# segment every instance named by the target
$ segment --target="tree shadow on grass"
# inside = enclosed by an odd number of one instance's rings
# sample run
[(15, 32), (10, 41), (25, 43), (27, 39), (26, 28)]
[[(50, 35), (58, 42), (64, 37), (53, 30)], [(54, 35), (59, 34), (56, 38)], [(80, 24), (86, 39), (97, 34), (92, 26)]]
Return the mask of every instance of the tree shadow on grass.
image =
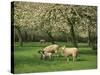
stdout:
[[(45, 47), (49, 45), (39, 45), (33, 46), (35, 45), (31, 46), (33, 45), (26, 46), (28, 45), (24, 46), (26, 45), (22, 46), (22, 47)], [(21, 47), (21, 46), (14, 46), (17, 47)]]
[(75, 61), (87, 61), (89, 60), (79, 58)]
[(47, 65), (51, 64), (51, 62), (50, 64), (51, 60), (41, 60), (39, 56), (27, 57), (22, 56), (20, 57), (15, 58), (15, 65), (23, 64), (34, 65), (32, 66), (37, 65)]
[(61, 58), (57, 59), (59, 58), (55, 58), (51, 60), (41, 60), (39, 56), (37, 55), (36, 55), (32, 57), (22, 56), (20, 56), (16, 58), (15, 59), (15, 65), (25, 64), (30, 65), (36, 66), (37, 65), (54, 65), (54, 64), (62, 62), (66, 60), (67, 59)]
[(93, 55), (97, 55), (97, 51), (95, 50), (83, 50), (78, 52), (80, 53), (78, 54), (88, 54)]

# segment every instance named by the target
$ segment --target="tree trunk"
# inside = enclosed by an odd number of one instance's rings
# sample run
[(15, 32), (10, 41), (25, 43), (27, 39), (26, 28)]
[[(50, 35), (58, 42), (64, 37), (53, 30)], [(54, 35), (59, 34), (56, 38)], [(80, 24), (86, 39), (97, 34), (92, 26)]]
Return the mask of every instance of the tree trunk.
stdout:
[(55, 44), (54, 39), (51, 33), (52, 32), (47, 32), (47, 33), (50, 38), (51, 43), (54, 44)]
[(20, 46), (24, 46), (23, 45), (22, 35), (19, 27), (15, 26), (15, 30), (16, 29), (19, 40), (19, 42)]
[(89, 24), (88, 27), (88, 43), (90, 47), (91, 45), (91, 38), (90, 33), (91, 33), (89, 28)]
[(92, 50), (96, 50), (97, 48), (96, 38), (95, 34), (92, 33), (91, 42), (91, 46)]
[(72, 38), (73, 44), (76, 48), (78, 48), (76, 40), (76, 37), (74, 32), (74, 28), (72, 24), (71, 25), (71, 30), (70, 28)]
[(67, 32), (61, 32), (63, 33), (63, 37), (66, 39), (64, 40), (67, 44), (69, 41), (69, 39), (67, 34), (65, 33)]
[(69, 19), (71, 18), (67, 18), (69, 23), (71, 27), (70, 32), (71, 32), (72, 42), (75, 47), (78, 48), (78, 47), (75, 34), (74, 29), (73, 22)]
[(96, 38), (97, 40), (96, 35), (96, 34), (92, 32), (91, 31), (90, 27), (88, 25), (88, 42), (89, 46), (93, 49), (91, 50), (96, 50), (97, 49), (97, 45)]
[(28, 36), (26, 31), (24, 32), (25, 34), (24, 41), (28, 42), (27, 41), (27, 38)]

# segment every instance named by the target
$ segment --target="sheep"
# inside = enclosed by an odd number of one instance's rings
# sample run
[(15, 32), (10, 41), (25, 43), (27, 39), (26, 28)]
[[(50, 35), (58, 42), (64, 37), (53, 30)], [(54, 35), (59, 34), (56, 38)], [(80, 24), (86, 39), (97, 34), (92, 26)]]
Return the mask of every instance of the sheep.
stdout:
[(39, 52), (41, 55), (41, 59), (45, 59), (45, 58), (49, 57), (50, 60), (53, 54), (57, 54), (57, 50), (59, 49), (59, 45), (53, 44), (55, 45), (50, 45), (39, 51)]
[(76, 48), (66, 48), (65, 46), (61, 48), (62, 52), (61, 54), (65, 57), (67, 57), (67, 61), (69, 61), (68, 55), (69, 57), (71, 55), (73, 59), (73, 63), (74, 62), (78, 54), (78, 49)]
[(59, 45), (53, 44), (54, 45), (50, 45), (44, 48), (43, 50), (45, 53), (49, 53), (49, 52), (53, 53), (57, 53), (58, 48), (59, 50)]
[(45, 59), (46, 61), (47, 58), (51, 59), (53, 54), (53, 53), (50, 52), (38, 51), (41, 55), (41, 59)]
[(41, 44), (47, 42), (43, 39), (41, 39), (40, 42)]
[(51, 59), (52, 55), (52, 53), (45, 53), (44, 55), (43, 53), (41, 59), (47, 59), (47, 58)]

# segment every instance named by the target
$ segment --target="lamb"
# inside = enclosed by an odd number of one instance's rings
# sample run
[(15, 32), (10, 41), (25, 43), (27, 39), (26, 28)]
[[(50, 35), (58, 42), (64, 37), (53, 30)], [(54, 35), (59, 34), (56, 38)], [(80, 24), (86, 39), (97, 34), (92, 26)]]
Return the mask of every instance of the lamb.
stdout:
[(46, 53), (41, 55), (41, 59), (47, 59), (47, 58), (51, 59), (52, 55), (52, 53)]
[(65, 57), (67, 57), (67, 61), (69, 61), (68, 55), (69, 57), (71, 55), (73, 59), (73, 63), (75, 61), (78, 54), (78, 49), (76, 48), (66, 48), (65, 46), (61, 48), (62, 52), (61, 54)]
[(44, 58), (49, 57), (51, 60), (51, 56), (54, 54), (57, 54), (58, 48), (59, 50), (59, 45), (53, 44), (55, 45), (51, 45), (46, 47), (42, 50), (39, 51), (39, 52), (41, 55), (41, 59), (46, 59)]

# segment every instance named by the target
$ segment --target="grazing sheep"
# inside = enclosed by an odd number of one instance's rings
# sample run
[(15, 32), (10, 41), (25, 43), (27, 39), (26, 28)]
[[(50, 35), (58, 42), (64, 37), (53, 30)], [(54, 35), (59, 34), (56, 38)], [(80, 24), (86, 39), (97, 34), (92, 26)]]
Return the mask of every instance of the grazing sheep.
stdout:
[(57, 53), (58, 48), (59, 50), (59, 45), (53, 44), (55, 45), (51, 45), (44, 48), (43, 51), (46, 53)]
[(57, 54), (57, 50), (59, 49), (59, 46), (55, 44), (53, 45), (51, 45), (44, 48), (43, 50), (39, 51), (39, 52), (41, 55), (41, 59), (45, 59), (45, 58), (49, 57), (50, 60), (52, 56), (52, 54)]
[(40, 42), (41, 44), (47, 42), (43, 39), (41, 39)]
[[(73, 59), (73, 63), (74, 62), (76, 58), (78, 53), (78, 49), (76, 48), (65, 48), (65, 46), (61, 48), (62, 52), (62, 55), (66, 57), (70, 56), (71, 55)], [(69, 58), (67, 58), (67, 61), (69, 61)]]

